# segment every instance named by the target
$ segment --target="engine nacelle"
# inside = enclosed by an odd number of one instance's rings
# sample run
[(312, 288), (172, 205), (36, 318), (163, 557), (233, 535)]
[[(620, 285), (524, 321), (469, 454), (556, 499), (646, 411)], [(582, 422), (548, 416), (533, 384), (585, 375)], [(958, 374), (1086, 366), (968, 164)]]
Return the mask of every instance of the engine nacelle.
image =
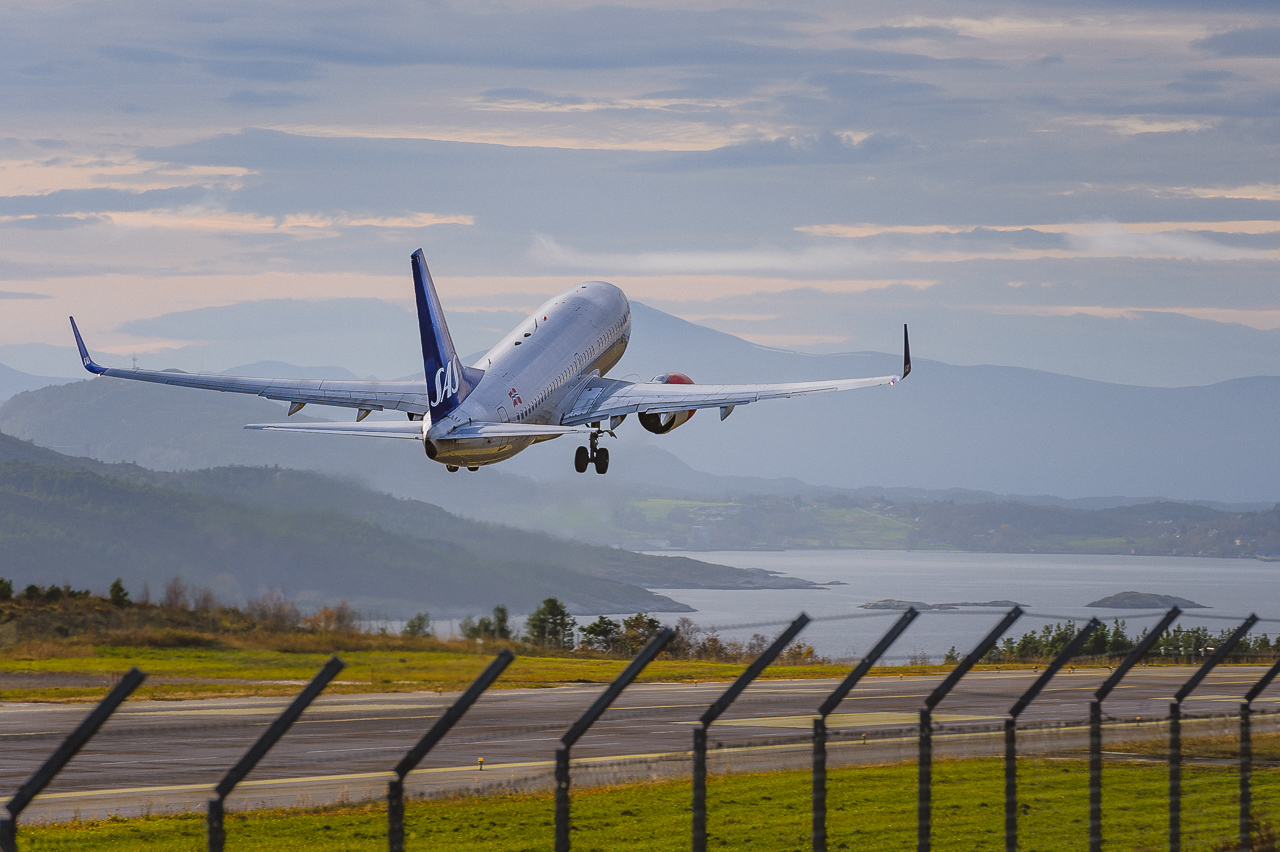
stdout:
[[(685, 423), (695, 414), (694, 410), (660, 413), (638, 413), (637, 416), (642, 427), (653, 434), (664, 434)], [(652, 382), (668, 384), (694, 384), (690, 378), (682, 373), (672, 372), (653, 377)]]

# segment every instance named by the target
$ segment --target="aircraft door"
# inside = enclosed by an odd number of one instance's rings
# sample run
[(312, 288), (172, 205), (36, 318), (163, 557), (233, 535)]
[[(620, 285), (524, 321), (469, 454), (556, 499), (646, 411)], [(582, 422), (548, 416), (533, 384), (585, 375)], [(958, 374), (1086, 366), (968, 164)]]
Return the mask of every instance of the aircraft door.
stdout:
[(507, 412), (504, 406), (498, 406), (497, 411), (499, 415), (501, 422), (509, 422), (509, 417)]

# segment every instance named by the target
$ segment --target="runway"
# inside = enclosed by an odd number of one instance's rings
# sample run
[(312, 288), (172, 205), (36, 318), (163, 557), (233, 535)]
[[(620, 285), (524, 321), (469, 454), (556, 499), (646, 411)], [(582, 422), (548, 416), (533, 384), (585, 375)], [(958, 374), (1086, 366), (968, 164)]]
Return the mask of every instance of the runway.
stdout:
[[(127, 702), (22, 817), (24, 821), (202, 809), (214, 785), (289, 701), (283, 698)], [(449, 693), (321, 696), (227, 802), (231, 808), (327, 803), (384, 796), (391, 768), (457, 696)], [(417, 795), (499, 789), (535, 789), (548, 786), (558, 739), (604, 688), (603, 683), (540, 689), (490, 689), (408, 780), (407, 793)], [(723, 683), (635, 684), (573, 749), (575, 785), (687, 774), (691, 731), (698, 717), (728, 684)], [(836, 685), (835, 680), (760, 680), (710, 730), (711, 772), (806, 767), (809, 730), (817, 707)], [(942, 676), (873, 676), (866, 678), (827, 721), (833, 733), (833, 764), (913, 759), (919, 707)], [(965, 733), (994, 730), (1037, 673), (1022, 671), (970, 673), (934, 713), (940, 756), (996, 753), (998, 736)], [(0, 797), (7, 799), (88, 713), (86, 705), (0, 704)], [(1055, 748), (1078, 747), (1092, 692), (1109, 674), (1104, 668), (1061, 672), (1019, 721), (1030, 728), (1062, 722), (1067, 728), (1023, 735), (1027, 744), (1053, 739)], [(1108, 719), (1144, 719), (1153, 736), (1177, 688), (1195, 671), (1191, 667), (1140, 667), (1130, 674), (1104, 705)], [(1244, 693), (1264, 674), (1265, 667), (1218, 668), (1183, 705), (1184, 715), (1234, 714)], [(1272, 687), (1254, 706), (1259, 711), (1280, 710), (1280, 688)]]

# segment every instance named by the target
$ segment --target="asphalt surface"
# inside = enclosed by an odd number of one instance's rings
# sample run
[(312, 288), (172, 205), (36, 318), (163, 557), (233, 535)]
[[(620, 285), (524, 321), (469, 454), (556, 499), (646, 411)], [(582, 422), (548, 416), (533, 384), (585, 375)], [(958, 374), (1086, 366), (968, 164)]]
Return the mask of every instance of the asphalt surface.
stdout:
[[(202, 809), (215, 785), (289, 701), (283, 698), (127, 702), (23, 815), (23, 821)], [(322, 695), (227, 801), (230, 808), (319, 804), (384, 796), (391, 769), (455, 698), (455, 694)], [(408, 780), (409, 795), (547, 787), (559, 738), (604, 688), (594, 684), (527, 690), (490, 689)], [(573, 750), (575, 785), (688, 774), (691, 729), (727, 684), (642, 684), (631, 687)], [(813, 714), (836, 680), (762, 680), (751, 686), (710, 730), (711, 772), (806, 767)], [(831, 765), (912, 759), (915, 753), (914, 728), (922, 702), (942, 677), (867, 677), (827, 721), (833, 734)], [(1003, 740), (994, 733), (1017, 698), (1038, 676), (1032, 671), (970, 673), (935, 712), (939, 756), (997, 754)], [(0, 798), (10, 796), (88, 713), (87, 706), (8, 703), (0, 705)], [(1020, 719), (1027, 750), (1079, 749), (1091, 694), (1109, 673), (1104, 669), (1062, 671)], [(1188, 667), (1139, 667), (1126, 678), (1105, 704), (1106, 717), (1140, 735), (1158, 736), (1174, 692), (1195, 671)], [(1236, 713), (1242, 696), (1266, 671), (1261, 667), (1232, 667), (1216, 670), (1182, 707), (1191, 716)], [(1272, 687), (1254, 706), (1259, 711), (1280, 711), (1280, 688)]]

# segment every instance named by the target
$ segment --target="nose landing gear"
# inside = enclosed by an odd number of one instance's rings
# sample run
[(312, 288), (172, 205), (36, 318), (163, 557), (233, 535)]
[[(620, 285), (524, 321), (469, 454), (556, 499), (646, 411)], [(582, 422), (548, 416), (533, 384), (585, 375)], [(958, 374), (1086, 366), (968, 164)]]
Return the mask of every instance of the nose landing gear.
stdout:
[(590, 448), (579, 446), (575, 453), (574, 464), (575, 470), (579, 473), (584, 473), (590, 465), (594, 464), (596, 474), (606, 474), (609, 464), (609, 452), (607, 448), (599, 448), (598, 443), (600, 432), (592, 432), (589, 438)]

